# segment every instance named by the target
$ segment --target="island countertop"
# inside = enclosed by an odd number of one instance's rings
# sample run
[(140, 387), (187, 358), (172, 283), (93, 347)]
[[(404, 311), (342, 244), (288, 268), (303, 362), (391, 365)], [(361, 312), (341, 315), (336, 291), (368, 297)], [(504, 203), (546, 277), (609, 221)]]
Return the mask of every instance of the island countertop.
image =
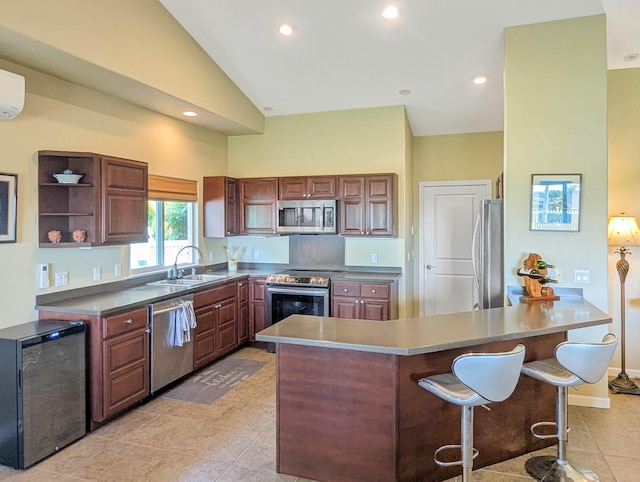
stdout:
[(385, 321), (375, 321), (301, 315), (293, 315), (256, 334), (256, 340), (279, 343), (311, 346), (408, 356), (429, 353), (481, 344), (562, 332), (575, 329), (610, 323), (611, 316), (601, 311), (588, 301), (581, 298), (566, 301), (523, 303), (508, 307), (441, 315)]

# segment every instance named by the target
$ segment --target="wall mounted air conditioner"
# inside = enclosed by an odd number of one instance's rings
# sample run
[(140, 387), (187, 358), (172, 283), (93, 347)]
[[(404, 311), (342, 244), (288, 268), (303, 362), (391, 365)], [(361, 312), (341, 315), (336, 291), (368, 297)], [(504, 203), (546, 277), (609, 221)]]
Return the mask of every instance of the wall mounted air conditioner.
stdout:
[(14, 118), (23, 111), (25, 95), (25, 77), (0, 69), (0, 120), (9, 120)]

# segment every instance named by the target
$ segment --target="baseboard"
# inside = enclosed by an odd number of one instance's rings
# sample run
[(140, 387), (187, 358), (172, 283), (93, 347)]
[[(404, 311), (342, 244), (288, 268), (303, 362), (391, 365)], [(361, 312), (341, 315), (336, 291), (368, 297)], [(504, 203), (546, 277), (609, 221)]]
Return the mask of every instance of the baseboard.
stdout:
[[(640, 379), (640, 370), (634, 369), (625, 368), (625, 371), (629, 377), (629, 378), (634, 379)], [(609, 367), (608, 372), (608, 376), (614, 378), (620, 373), (620, 368), (618, 367)]]
[(609, 409), (610, 407), (610, 401), (609, 397), (597, 397), (581, 395), (573, 394), (570, 393), (568, 397), (568, 405), (587, 407)]

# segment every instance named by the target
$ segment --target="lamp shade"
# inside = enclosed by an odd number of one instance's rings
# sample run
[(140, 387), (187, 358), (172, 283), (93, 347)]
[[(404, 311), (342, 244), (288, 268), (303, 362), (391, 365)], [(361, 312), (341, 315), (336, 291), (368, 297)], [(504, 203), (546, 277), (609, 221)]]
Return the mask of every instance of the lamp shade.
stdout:
[(640, 245), (640, 229), (636, 222), (635, 217), (631, 216), (624, 216), (623, 212), (621, 216), (614, 216), (610, 217), (608, 227), (608, 244), (611, 246), (623, 246)]

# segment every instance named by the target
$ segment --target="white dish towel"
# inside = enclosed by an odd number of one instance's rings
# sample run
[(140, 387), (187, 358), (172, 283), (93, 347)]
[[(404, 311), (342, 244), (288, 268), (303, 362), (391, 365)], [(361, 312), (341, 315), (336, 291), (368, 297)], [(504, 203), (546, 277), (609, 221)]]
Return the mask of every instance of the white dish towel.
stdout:
[(196, 319), (193, 307), (193, 301), (181, 301), (178, 309), (171, 311), (170, 316), (169, 336), (168, 345), (173, 346), (182, 347), (184, 343), (191, 341), (191, 330), (196, 327)]

